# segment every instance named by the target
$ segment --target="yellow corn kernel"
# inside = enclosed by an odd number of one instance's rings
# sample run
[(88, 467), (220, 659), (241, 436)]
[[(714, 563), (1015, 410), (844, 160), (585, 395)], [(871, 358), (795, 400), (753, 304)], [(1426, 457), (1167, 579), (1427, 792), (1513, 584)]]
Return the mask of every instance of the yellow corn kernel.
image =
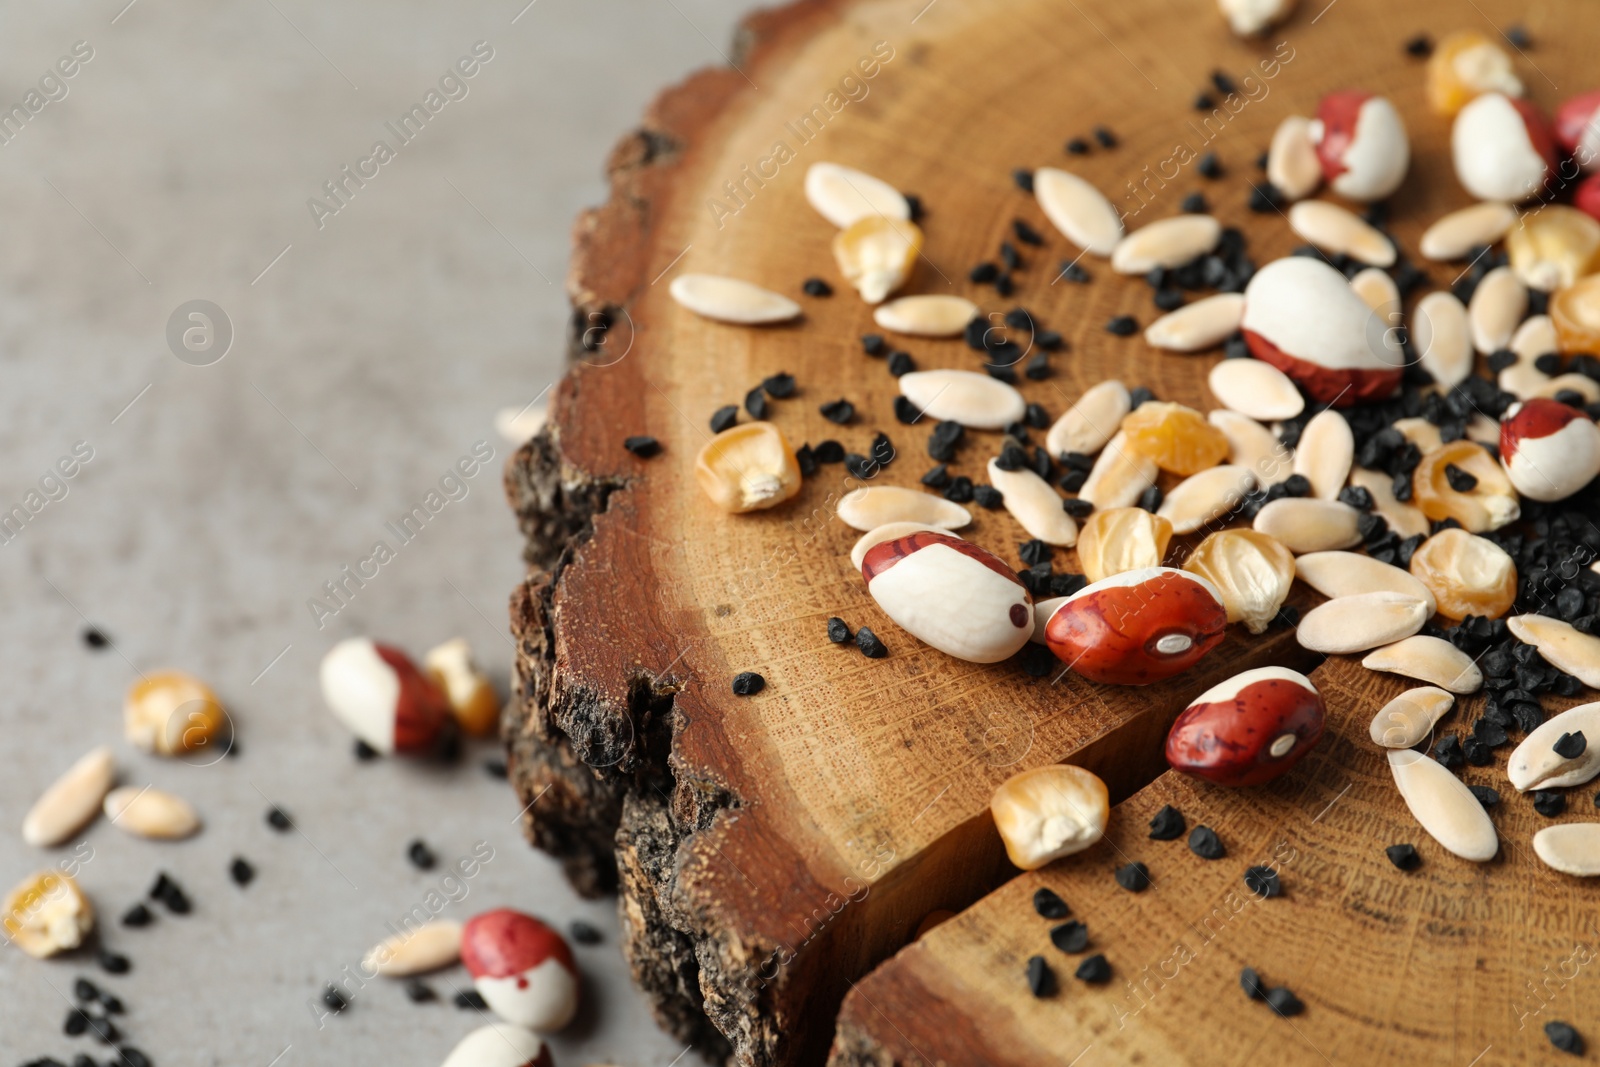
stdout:
[(833, 244), (835, 259), (841, 271), (869, 304), (876, 305), (901, 286), (910, 276), (923, 246), (923, 233), (915, 223), (874, 214), (860, 219), (836, 235)]
[(695, 477), (702, 490), (724, 511), (740, 513), (772, 507), (794, 496), (800, 490), (801, 476), (796, 456), (781, 432), (773, 423), (758, 421), (735, 426), (717, 435), (702, 448), (696, 459)]
[(92, 906), (73, 878), (64, 872), (52, 869), (33, 874), (14, 887), (5, 899), (2, 925), (8, 938), (29, 955), (42, 959), (81, 945), (94, 927), (94, 914)]
[(1600, 273), (1583, 279), (1555, 293), (1550, 302), (1550, 315), (1555, 327), (1560, 352), (1565, 354), (1600, 353)]
[[(1500, 528), (1520, 516), (1520, 502), (1515, 490), (1500, 464), (1480, 445), (1468, 440), (1457, 440), (1423, 456), (1413, 473), (1414, 504), (1430, 519), (1436, 521), (1454, 517), (1467, 532), (1478, 533)], [(1475, 486), (1465, 492), (1450, 486), (1447, 469), (1450, 465), (1456, 467), (1477, 479)]]
[(127, 691), (124, 707), (125, 738), (141, 750), (159, 755), (170, 756), (196, 752), (215, 742), (224, 741), (227, 716), (216, 695), (209, 686), (184, 671), (167, 670), (151, 672), (134, 681)]
[(1478, 95), (1493, 91), (1512, 96), (1522, 96), (1523, 85), (1514, 72), (1510, 55), (1482, 34), (1472, 31), (1462, 31), (1447, 36), (1436, 46), (1427, 64), (1426, 85), (1429, 102), (1435, 111), (1446, 116), (1453, 116)]
[(1284, 545), (1269, 535), (1246, 529), (1230, 529), (1213, 533), (1200, 543), (1183, 565), (1183, 569), (1209, 580), (1220, 592), (1229, 622), (1243, 622), (1252, 634), (1263, 634), (1277, 615), (1289, 593), (1295, 576), (1295, 557)]
[(1580, 278), (1600, 268), (1600, 222), (1583, 212), (1565, 205), (1547, 205), (1525, 214), (1507, 235), (1505, 241), (1512, 270), (1526, 286), (1548, 292), (1557, 291), (1573, 284)]
[(1079, 532), (1076, 548), (1082, 572), (1090, 584), (1117, 574), (1161, 565), (1173, 532), (1171, 521), (1142, 508), (1125, 507), (1093, 512)]

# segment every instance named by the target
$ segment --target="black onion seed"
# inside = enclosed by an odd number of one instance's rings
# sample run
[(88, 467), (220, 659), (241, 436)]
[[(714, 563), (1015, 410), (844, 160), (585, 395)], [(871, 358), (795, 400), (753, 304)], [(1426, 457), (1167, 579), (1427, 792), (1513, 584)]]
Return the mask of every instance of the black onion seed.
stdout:
[(1264, 899), (1277, 897), (1282, 894), (1281, 882), (1278, 872), (1271, 867), (1258, 865), (1248, 868), (1243, 877), (1244, 883), (1251, 893)]
[(1427, 58), (1433, 52), (1433, 42), (1427, 34), (1418, 34), (1407, 41), (1404, 47), (1405, 53), (1414, 58)]
[(1581, 730), (1569, 733), (1563, 733), (1553, 745), (1553, 750), (1559, 755), (1566, 759), (1575, 759), (1583, 754), (1586, 750), (1586, 738)]
[[(895, 351), (888, 358), (887, 369), (891, 376), (898, 378), (915, 370), (915, 363), (909, 353), (902, 351)], [(896, 400), (906, 398), (900, 397)]]
[(623, 447), (632, 454), (641, 458), (650, 458), (658, 454), (661, 450), (661, 446), (658, 440), (652, 436), (645, 435), (629, 436), (623, 441)]
[(1086, 155), (1090, 150), (1090, 146), (1086, 140), (1082, 138), (1072, 138), (1065, 143), (1065, 150), (1068, 154), (1075, 155)]
[(855, 414), (855, 408), (847, 399), (841, 399), (822, 405), (819, 410), (823, 416), (833, 423), (842, 425), (850, 422)]
[(431, 870), (436, 864), (437, 860), (435, 854), (422, 839), (414, 839), (408, 845), (406, 855), (411, 864), (421, 870)]
[(1202, 825), (1196, 827), (1188, 836), (1188, 846), (1193, 853), (1203, 859), (1212, 860), (1223, 858), (1227, 851), (1214, 830), (1207, 826)]
[(102, 631), (94, 627), (86, 627), (81, 634), (81, 638), (86, 647), (96, 651), (105, 649), (110, 644), (109, 640)]
[(1166, 805), (1149, 821), (1150, 830), (1149, 837), (1154, 840), (1173, 840), (1182, 835), (1186, 828), (1186, 821), (1181, 813), (1170, 805)]
[(1197, 165), (1197, 172), (1207, 179), (1214, 179), (1220, 177), (1223, 172), (1220, 162), (1215, 152), (1209, 152), (1202, 156)]
[(596, 926), (583, 920), (576, 919), (569, 922), (569, 932), (573, 940), (580, 944), (587, 945), (599, 944), (603, 938), (601, 932)]
[(1500, 797), (1497, 791), (1487, 786), (1469, 785), (1469, 789), (1485, 809), (1491, 809), (1500, 803)]
[(713, 433), (721, 433), (735, 425), (738, 417), (738, 405), (726, 405), (717, 409), (710, 418), (710, 427)]
[(1115, 335), (1124, 337), (1133, 335), (1138, 329), (1137, 321), (1131, 316), (1122, 315), (1111, 318), (1105, 325), (1106, 331)]
[(732, 690), (735, 695), (744, 696), (755, 695), (764, 689), (766, 682), (762, 675), (754, 672), (741, 672), (733, 679)]
[(777, 399), (783, 399), (792, 396), (795, 390), (796, 384), (794, 376), (786, 372), (781, 372), (765, 378), (762, 382), (762, 388), (768, 396)]
[(1264, 998), (1266, 992), (1258, 974), (1254, 969), (1247, 967), (1240, 972), (1240, 984), (1248, 999), (1259, 1000)]
[(79, 1008), (70, 1008), (66, 1016), (62, 1028), (66, 1036), (80, 1036), (88, 1029), (89, 1019)]
[(452, 1001), (457, 1008), (481, 1011), (487, 1010), (488, 1006), (482, 995), (475, 990), (457, 991)]
[(269, 825), (280, 832), (290, 829), (292, 823), (288, 815), (278, 807), (274, 806), (266, 813), (266, 820)]
[(1040, 246), (1044, 244), (1044, 240), (1041, 234), (1024, 220), (1014, 219), (1012, 225), (1013, 232), (1017, 239), (1023, 243), (1032, 246)]
[(870, 356), (882, 356), (886, 351), (887, 343), (883, 335), (873, 334), (862, 335), (860, 340), (865, 353)]
[(255, 869), (248, 861), (241, 857), (235, 857), (230, 866), (229, 871), (231, 879), (239, 886), (247, 886), (255, 877)]
[(154, 916), (143, 903), (138, 903), (127, 910), (121, 917), (121, 924), (128, 927), (143, 927), (149, 924)]
[(1086, 925), (1079, 921), (1069, 921), (1053, 928), (1049, 935), (1053, 945), (1063, 952), (1076, 954), (1085, 950), (1088, 944), (1088, 931)]
[(968, 275), (970, 281), (977, 284), (988, 284), (994, 282), (999, 277), (999, 269), (997, 265), (991, 262), (980, 262), (970, 269)]
[(1056, 989), (1055, 974), (1041, 955), (1028, 958), (1026, 969), (1026, 980), (1031, 993), (1035, 998), (1043, 998), (1051, 995)]
[(758, 420), (765, 419), (767, 412), (767, 397), (763, 386), (756, 386), (747, 392), (744, 401), (744, 407), (751, 417)]
[(1132, 862), (1118, 869), (1115, 873), (1114, 878), (1121, 887), (1131, 892), (1141, 892), (1149, 886), (1151, 882), (1147, 866), (1141, 862)]
[(833, 295), (833, 289), (826, 281), (820, 278), (813, 277), (805, 280), (802, 287), (804, 294), (815, 297), (828, 297)]
[(1408, 843), (1386, 846), (1385, 853), (1390, 862), (1398, 869), (1404, 871), (1415, 870), (1421, 863), (1420, 857), (1413, 845)]
[(352, 748), (352, 753), (355, 759), (360, 762), (369, 762), (379, 757), (380, 753), (365, 741), (359, 738), (354, 741)]
[(100, 965), (107, 973), (120, 975), (128, 972), (131, 968), (131, 963), (126, 956), (101, 948), (98, 953), (98, 961)]
[(1103, 954), (1097, 954), (1087, 958), (1080, 963), (1074, 973), (1076, 978), (1087, 983), (1100, 984), (1110, 981), (1111, 975), (1111, 967)]
[(1053, 920), (1065, 918), (1070, 912), (1068, 905), (1055, 891), (1046, 887), (1041, 887), (1034, 892), (1033, 899), (1033, 906), (1036, 912), (1043, 918)]
[(1022, 191), (1032, 193), (1034, 184), (1032, 171), (1024, 168), (1013, 169), (1012, 176), (1015, 185)]
[(888, 654), (888, 650), (881, 640), (876, 636), (870, 628), (862, 627), (856, 633), (855, 638), (858, 649), (868, 658), (885, 658)]
[(85, 977), (78, 977), (74, 983), (74, 997), (80, 1001), (94, 1002), (100, 1000), (101, 992), (92, 981)]
[(848, 625), (840, 617), (829, 617), (827, 624), (827, 634), (830, 641), (834, 643), (844, 643), (850, 641), (853, 635)]
[(415, 1004), (437, 1001), (437, 995), (430, 985), (420, 979), (412, 978), (406, 982), (404, 990), (408, 1000)]
[(1551, 1045), (1561, 1051), (1580, 1056), (1584, 1054), (1585, 1044), (1581, 1036), (1571, 1025), (1561, 1021), (1550, 1021), (1543, 1026), (1544, 1032)]
[(1266, 1002), (1281, 1016), (1286, 1017), (1296, 1016), (1304, 1011), (1304, 1004), (1286, 987), (1279, 986), (1265, 993)]
[(1537, 813), (1547, 818), (1555, 818), (1564, 813), (1567, 805), (1566, 794), (1555, 790), (1538, 790), (1533, 792), (1532, 797), (1533, 806)]
[(1102, 147), (1107, 148), (1113, 148), (1117, 146), (1118, 140), (1111, 130), (1104, 126), (1097, 126), (1093, 132), (1095, 138)]
[(508, 765), (504, 759), (487, 759), (482, 762), (481, 766), (483, 770), (489, 777), (501, 780), (508, 778)]

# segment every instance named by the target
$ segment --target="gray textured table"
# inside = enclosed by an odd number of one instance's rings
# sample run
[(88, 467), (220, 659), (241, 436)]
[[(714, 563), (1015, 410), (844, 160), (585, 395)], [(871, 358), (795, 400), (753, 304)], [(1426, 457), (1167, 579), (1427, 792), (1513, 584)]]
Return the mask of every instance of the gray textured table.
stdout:
[[(0, 1065), (105, 1049), (60, 1033), (74, 976), (87, 973), (126, 1000), (125, 1033), (161, 1067), (437, 1062), (479, 1020), (447, 1003), (412, 1006), (392, 981), (368, 984), (343, 1016), (319, 1022), (308, 1001), (441, 882), (443, 867), (485, 840), (495, 855), (442, 912), (462, 920), (484, 907), (512, 904), (562, 923), (582, 916), (606, 930), (605, 944), (576, 950), (589, 981), (590, 1012), (554, 1044), (558, 1063), (670, 1064), (682, 1050), (655, 1030), (617, 951), (612, 903), (578, 901), (553, 864), (521, 842), (511, 792), (477, 769), (491, 745), (454, 770), (351, 760), (349, 736), (320, 705), (314, 668), (334, 640), (369, 633), (420, 652), (457, 633), (468, 637), (503, 684), (510, 661), (504, 603), (518, 572), (520, 542), (498, 486), (508, 446), (492, 429), (495, 410), (535, 398), (558, 374), (566, 311), (561, 283), (573, 214), (601, 198), (603, 156), (660, 85), (718, 60), (742, 3), (731, 0), (376, 2), (100, 0), (6, 7), (0, 21), (0, 507), (44, 505), (0, 532), (0, 650), (9, 683), (0, 704), (7, 772), (0, 776), (0, 878), (6, 887), (60, 855), (24, 846), (15, 827), (39, 790), (92, 743), (113, 744), (127, 782), (157, 784), (192, 799), (207, 822), (199, 837), (171, 845), (132, 839), (101, 820), (82, 837), (92, 852), (79, 879), (100, 910), (108, 943), (134, 961), (129, 976), (107, 977), (87, 958), (38, 962), (9, 947), (0, 952)], [(216, 686), (238, 725), (240, 754), (211, 767), (139, 755), (121, 740), (121, 694), (138, 669), (188, 668)], [(403, 546), (384, 527), (417, 505), (479, 440), (496, 457)], [(161, 870), (171, 871), (195, 898), (194, 914), (127, 931), (114, 921)], [(307, 604), (384, 538), (395, 556), (331, 615)], [(216, 333), (169, 346), (168, 319), (194, 299), (220, 307)], [(94, 454), (72, 479), (29, 501), (41, 478), (80, 442)], [(443, 861), (429, 874), (404, 858), (411, 837), (425, 837)], [(274, 834), (262, 821), (270, 799), (292, 813), (303, 833)], [(226, 875), (235, 854), (259, 868), (255, 883), (241, 890)], [(92, 653), (78, 637), (87, 620), (105, 629), (115, 647)], [(441, 80), (477, 47), (472, 76)], [(437, 105), (396, 133), (413, 104)], [(432, 982), (448, 998), (459, 968)]]

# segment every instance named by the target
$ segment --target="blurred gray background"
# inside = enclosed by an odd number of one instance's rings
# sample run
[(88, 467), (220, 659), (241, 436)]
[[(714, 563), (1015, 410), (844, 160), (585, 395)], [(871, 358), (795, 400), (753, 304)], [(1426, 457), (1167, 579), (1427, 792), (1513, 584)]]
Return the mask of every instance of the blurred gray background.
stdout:
[[(0, 8), (0, 512), (21, 504), (75, 444), (94, 456), (23, 524), (0, 535), (0, 596), (4, 596), (0, 880), (6, 889), (70, 851), (29, 849), (16, 828), (38, 792), (88, 747), (112, 744), (127, 783), (158, 785), (191, 799), (206, 822), (197, 838), (168, 845), (133, 839), (101, 820), (85, 833), (81, 883), (99, 909), (108, 944), (133, 960), (131, 974), (111, 978), (84, 956), (37, 962), (7, 944), (0, 952), (0, 1064), (110, 1050), (60, 1032), (74, 977), (85, 973), (127, 1002), (122, 1030), (159, 1067), (438, 1062), (480, 1019), (447, 1003), (460, 968), (432, 981), (446, 1002), (414, 1007), (393, 981), (368, 984), (342, 1016), (319, 1023), (308, 1002), (439, 884), (444, 867), (487, 840), (495, 856), (443, 914), (460, 920), (490, 906), (515, 905), (561, 924), (581, 916), (606, 931), (602, 946), (575, 947), (591, 987), (585, 1019), (553, 1043), (561, 1065), (698, 1062), (655, 1029), (618, 953), (612, 902), (575, 899), (554, 865), (522, 843), (510, 789), (479, 770), (487, 745), (454, 770), (352, 760), (349, 735), (320, 704), (315, 666), (336, 639), (369, 634), (421, 653), (437, 641), (465, 635), (503, 686), (510, 662), (505, 599), (521, 572), (518, 537), (498, 484), (509, 444), (494, 432), (494, 412), (536, 398), (559, 372), (566, 308), (562, 285), (574, 213), (603, 198), (602, 160), (658, 89), (724, 53), (743, 0), (349, 0), (329, 5), (302, 0), (72, 0)], [(139, 755), (121, 740), (121, 696), (139, 670), (189, 669), (217, 688), (238, 727), (239, 755), (209, 767)], [(357, 561), (480, 440), (495, 459), (321, 628), (306, 602)], [(115, 921), (163, 869), (179, 879), (195, 902), (194, 914), (127, 931)], [(439, 93), (445, 103), (405, 145), (389, 129), (475, 48), (493, 57)], [(222, 309), (214, 336), (169, 347), (168, 319), (195, 299)], [(396, 151), (338, 204), (323, 187), (362, 167), (380, 138)], [(439, 871), (419, 872), (404, 857), (411, 838), (422, 836), (442, 859)], [(274, 834), (262, 820), (270, 800), (292, 813), (301, 833)], [(115, 647), (91, 652), (79, 637), (88, 622), (103, 628)], [(259, 869), (245, 890), (226, 876), (234, 855)], [(64, 79), (56, 63), (75, 49), (91, 56)]]

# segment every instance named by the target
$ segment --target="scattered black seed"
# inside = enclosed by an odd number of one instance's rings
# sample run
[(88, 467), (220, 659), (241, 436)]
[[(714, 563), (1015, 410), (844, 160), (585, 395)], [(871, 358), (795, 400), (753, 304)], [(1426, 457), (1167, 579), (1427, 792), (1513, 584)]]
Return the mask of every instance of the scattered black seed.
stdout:
[(918, 222), (925, 215), (925, 207), (917, 194), (909, 193), (901, 193), (906, 201), (908, 209), (909, 221)]
[(1134, 334), (1138, 329), (1138, 322), (1131, 316), (1125, 314), (1111, 318), (1106, 324), (1105, 329), (1112, 334), (1125, 337)]
[(122, 1014), (126, 1011), (122, 1001), (114, 995), (101, 991), (99, 998), (100, 1004), (107, 1014)]
[(874, 334), (868, 334), (861, 337), (862, 348), (868, 356), (880, 356), (884, 354), (887, 348), (887, 343), (882, 335)]
[(955, 476), (945, 490), (942, 496), (954, 503), (966, 504), (972, 501), (974, 494), (971, 479), (965, 476)]
[(897, 396), (892, 407), (898, 422), (907, 425), (913, 424), (921, 418), (923, 413), (910, 399), (904, 396)]
[(168, 910), (176, 914), (187, 914), (191, 909), (191, 903), (179, 884), (164, 872), (160, 872), (148, 895), (152, 899), (159, 900), (167, 906)]
[(1020, 653), (1022, 670), (1031, 677), (1039, 678), (1053, 673), (1059, 662), (1047, 647), (1029, 641)]
[(1111, 977), (1111, 967), (1103, 954), (1096, 954), (1083, 960), (1075, 970), (1074, 976), (1084, 982), (1094, 984), (1102, 984), (1108, 982)]
[(1561, 1021), (1550, 1021), (1543, 1026), (1544, 1032), (1551, 1045), (1561, 1051), (1580, 1056), (1585, 1053), (1585, 1044), (1580, 1034), (1570, 1025)]
[(1248, 202), (1249, 211), (1259, 213), (1278, 212), (1284, 198), (1282, 193), (1269, 183), (1263, 183), (1259, 185), (1251, 183), (1252, 192)]
[(1519, 24), (1509, 27), (1504, 31), (1504, 35), (1509, 43), (1516, 49), (1525, 50), (1532, 47), (1532, 38), (1527, 29)]
[(1069, 261), (1063, 261), (1060, 267), (1059, 276), (1061, 280), (1081, 284), (1087, 284), (1092, 280), (1092, 276), (1088, 270), (1075, 262)]
[(1181, 201), (1180, 210), (1185, 213), (1196, 214), (1204, 214), (1209, 210), (1205, 196), (1199, 192), (1194, 192), (1189, 194)]
[(488, 1006), (482, 995), (475, 990), (457, 991), (452, 1001), (457, 1008), (481, 1011), (487, 1010)]
[[(887, 366), (888, 371), (892, 376), (897, 378), (915, 370), (915, 363), (909, 353), (902, 351), (895, 351), (889, 356)], [(902, 397), (896, 399), (906, 399)]]
[(1172, 311), (1184, 305), (1186, 301), (1182, 291), (1174, 288), (1163, 288), (1156, 290), (1152, 301), (1160, 311)]
[(66, 1036), (78, 1036), (84, 1034), (88, 1027), (90, 1021), (83, 1011), (77, 1008), (70, 1008), (66, 1016), (62, 1028)]
[(1478, 480), (1475, 476), (1453, 464), (1445, 464), (1445, 471), (1447, 480), (1451, 488), (1457, 492), (1464, 493), (1472, 491), (1478, 485)]
[(1089, 942), (1087, 925), (1079, 921), (1069, 921), (1052, 928), (1049, 935), (1053, 945), (1063, 952), (1076, 954), (1085, 950)]
[(1052, 548), (1042, 540), (1034, 539), (1019, 544), (1019, 557), (1023, 563), (1031, 567), (1049, 561), (1052, 557)]
[(1212, 110), (1215, 106), (1215, 102), (1210, 94), (1202, 91), (1195, 96), (1192, 107), (1198, 111), (1207, 111)]
[(1258, 974), (1254, 969), (1247, 967), (1240, 972), (1240, 984), (1248, 999), (1259, 1000), (1264, 998), (1266, 992)]
[(508, 767), (506, 761), (502, 759), (493, 758), (482, 761), (481, 767), (488, 776), (502, 781), (508, 777)]
[(1065, 143), (1065, 150), (1068, 154), (1075, 155), (1086, 155), (1090, 150), (1090, 146), (1086, 139), (1080, 138), (1072, 138)]
[(1213, 86), (1224, 95), (1232, 95), (1237, 91), (1237, 87), (1232, 78), (1220, 70), (1214, 70), (1210, 76)]
[(103, 632), (92, 626), (84, 629), (81, 633), (81, 638), (86, 647), (96, 651), (105, 649), (110, 643), (108, 639)]
[(138, 928), (148, 925), (154, 917), (148, 908), (143, 903), (139, 903), (126, 910), (120, 920), (123, 926)]
[(795, 390), (796, 384), (794, 376), (786, 372), (780, 372), (764, 379), (761, 386), (767, 395), (775, 399), (783, 399), (792, 396)]
[(744, 401), (744, 407), (751, 417), (758, 420), (765, 419), (767, 412), (767, 397), (763, 386), (757, 386), (747, 392)]
[(1492, 809), (1500, 803), (1500, 797), (1497, 791), (1490, 787), (1477, 785), (1468, 785), (1469, 789), (1485, 809)]
[(1221, 177), (1224, 172), (1217, 154), (1213, 151), (1203, 155), (1198, 162), (1197, 170), (1200, 175), (1208, 179), (1215, 179)]
[[(96, 1061), (88, 1054), (82, 1052), (75, 1054), (70, 1067), (99, 1067)], [(58, 1061), (48, 1060), (35, 1060), (24, 1067), (50, 1067), (55, 1064), (59, 1067)]]
[(644, 435), (626, 437), (623, 443), (623, 447), (632, 454), (641, 458), (650, 458), (658, 454), (661, 450), (661, 446), (658, 440), (652, 436)]
[(850, 641), (853, 636), (849, 626), (839, 617), (830, 617), (827, 623), (827, 634), (830, 641), (834, 643), (844, 643)]
[(1565, 759), (1576, 759), (1586, 751), (1587, 742), (1582, 730), (1570, 733), (1563, 733), (1553, 745), (1553, 751)]
[(716, 410), (710, 418), (710, 427), (714, 433), (721, 433), (735, 425), (738, 417), (738, 405), (726, 405)]
[(740, 672), (734, 679), (732, 683), (732, 690), (735, 695), (744, 696), (755, 695), (764, 689), (766, 683), (764, 677), (754, 672)]
[(1254, 894), (1264, 899), (1281, 896), (1282, 892), (1281, 882), (1278, 872), (1271, 867), (1258, 865), (1248, 868), (1243, 877), (1246, 887)]
[(868, 658), (885, 658), (888, 654), (888, 649), (869, 627), (861, 627), (856, 633), (855, 638), (857, 646), (864, 656)]
[(1338, 496), (1339, 501), (1360, 511), (1369, 511), (1375, 504), (1370, 492), (1365, 486), (1347, 486), (1341, 490)]
[(820, 278), (813, 277), (807, 279), (803, 284), (803, 290), (805, 294), (814, 297), (828, 297), (833, 295), (833, 289), (826, 281)]
[[(422, 839), (413, 839), (408, 845), (406, 854), (409, 861), (417, 868), (423, 870), (433, 869), (437, 861), (434, 853)], [(738, 684), (736, 679), (735, 686), (736, 693)]]
[(1123, 888), (1131, 892), (1141, 892), (1149, 886), (1151, 882), (1147, 866), (1141, 862), (1132, 862), (1116, 871), (1114, 877), (1118, 884)]
[(78, 1001), (94, 1002), (100, 999), (101, 991), (91, 980), (85, 977), (78, 977), (74, 983), (74, 996)]
[(1504, 727), (1486, 717), (1474, 722), (1474, 737), (1488, 747), (1492, 749), (1506, 745), (1509, 739)]
[(1137, 409), (1145, 403), (1156, 399), (1153, 391), (1146, 387), (1139, 386), (1129, 391), (1130, 409)]
[(415, 1004), (433, 1002), (437, 1000), (437, 995), (433, 988), (420, 979), (412, 978), (405, 983), (404, 990), (408, 1000)]
[(290, 818), (281, 808), (274, 806), (266, 813), (266, 820), (269, 825), (280, 832), (290, 829), (292, 825)]
[(600, 943), (602, 939), (601, 931), (592, 924), (580, 919), (574, 919), (569, 924), (569, 932), (573, 940), (584, 945), (595, 945)]
[(1434, 750), (1434, 758), (1448, 769), (1452, 769), (1461, 766), (1465, 760), (1463, 749), (1459, 738), (1454, 735), (1447, 735), (1436, 744)]
[(1466, 761), (1474, 766), (1490, 766), (1493, 762), (1493, 753), (1489, 746), (1474, 735), (1462, 739), (1461, 749)]
[(1390, 862), (1398, 869), (1404, 871), (1415, 870), (1421, 863), (1420, 857), (1413, 845), (1408, 843), (1387, 846), (1385, 853)]
[(1565, 811), (1567, 804), (1567, 799), (1564, 793), (1554, 790), (1537, 790), (1532, 795), (1533, 808), (1542, 816), (1549, 818), (1556, 818)]
[(1163, 492), (1158, 485), (1151, 485), (1142, 492), (1137, 502), (1138, 507), (1153, 513), (1160, 508), (1163, 498)]
[(1180, 812), (1170, 805), (1166, 805), (1149, 821), (1150, 830), (1149, 837), (1154, 840), (1166, 841), (1175, 839), (1182, 835), (1186, 828), (1186, 820)]
[(230, 866), (229, 870), (230, 876), (235, 883), (242, 887), (247, 886), (255, 877), (256, 870), (248, 861), (241, 857), (235, 857)]
[(1286, 987), (1280, 986), (1266, 992), (1265, 997), (1267, 1004), (1275, 1010), (1280, 1016), (1289, 1017), (1301, 1014), (1304, 1010), (1304, 1004)]
[(1070, 909), (1063, 899), (1053, 890), (1046, 887), (1041, 887), (1034, 892), (1033, 899), (1033, 905), (1036, 912), (1043, 918), (1051, 920), (1063, 919), (1070, 913)]
[(1026, 981), (1033, 996), (1042, 999), (1054, 993), (1056, 989), (1056, 979), (1053, 971), (1042, 956), (1035, 955), (1028, 959), (1026, 969)]
[(352, 752), (355, 759), (361, 762), (367, 762), (377, 759), (380, 753), (366, 742), (358, 738), (353, 742)]
[(1025, 221), (1020, 219), (1013, 219), (1012, 228), (1014, 234), (1019, 241), (1030, 246), (1043, 246), (1044, 238), (1038, 231)]
[(1433, 48), (1433, 42), (1427, 34), (1418, 34), (1407, 41), (1404, 47), (1407, 54), (1414, 58), (1426, 58), (1432, 54)]
[(820, 409), (821, 414), (830, 421), (841, 425), (849, 423), (854, 417), (855, 409), (852, 403), (845, 399), (841, 399), (822, 405)]
[(952, 482), (946, 465), (941, 463), (928, 470), (920, 479), (922, 484), (931, 488), (941, 489), (946, 487)]
[[(1080, 499), (1065, 499), (1062, 504), (1063, 510), (1075, 519), (1080, 520), (1088, 518), (1094, 509), (1094, 505), (1089, 501)], [(1081, 472), (1075, 472), (1061, 479), (1061, 485), (1065, 490), (1068, 479), (1077, 479), (1080, 487), (1085, 477)]]
[(87, 1031), (103, 1044), (110, 1044), (114, 1042), (120, 1037), (120, 1032), (110, 1018), (91, 1016), (87, 1020)]
[(113, 1063), (110, 1067), (153, 1067), (152, 1062), (144, 1052), (132, 1046), (123, 1046), (118, 1051), (120, 1058), (120, 1064)]
[(1109, 149), (1118, 146), (1118, 140), (1112, 131), (1108, 128), (1104, 126), (1097, 126), (1093, 132), (1095, 138), (1101, 147)]
[(995, 279), (994, 283), (994, 287), (997, 294), (1003, 297), (1010, 296), (1014, 291), (1014, 283), (1009, 273), (1004, 273)]
[(999, 490), (990, 485), (974, 485), (973, 490), (973, 498), (976, 503), (989, 510), (995, 510), (1003, 506), (1003, 496)]
[(1012, 175), (1013, 181), (1020, 190), (1031, 193), (1034, 187), (1032, 170), (1021, 168), (1013, 169)]
[(1226, 849), (1214, 831), (1209, 827), (1202, 825), (1189, 832), (1188, 845), (1192, 852), (1203, 859), (1212, 860), (1223, 858), (1226, 854)]
[(103, 970), (111, 974), (126, 974), (131, 968), (131, 961), (125, 956), (103, 948), (98, 951), (98, 961)]
[(1021, 269), (1024, 264), (1017, 249), (1009, 242), (1003, 241), (1000, 246), (1000, 253), (1002, 262), (1008, 273)]

